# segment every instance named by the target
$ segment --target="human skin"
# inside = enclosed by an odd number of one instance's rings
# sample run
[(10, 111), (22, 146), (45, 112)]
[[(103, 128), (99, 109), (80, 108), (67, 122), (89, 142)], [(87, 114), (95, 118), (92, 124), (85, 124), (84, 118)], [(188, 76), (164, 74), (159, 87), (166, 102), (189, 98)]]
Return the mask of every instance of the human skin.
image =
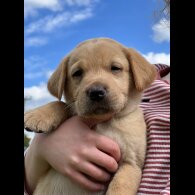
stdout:
[(63, 123), (61, 126), (51, 133), (47, 134), (36, 134), (29, 147), (25, 157), (25, 165), (26, 185), (29, 192), (32, 193), (34, 190), (40, 177), (42, 176), (52, 167), (58, 171), (89, 190), (94, 191), (102, 190), (110, 179), (112, 173), (116, 171), (118, 167), (118, 162), (121, 156), (119, 145), (109, 138), (98, 134), (88, 127), (94, 126), (95, 122), (90, 122), (90, 120), (83, 122), (83, 120), (77, 116), (74, 116)]

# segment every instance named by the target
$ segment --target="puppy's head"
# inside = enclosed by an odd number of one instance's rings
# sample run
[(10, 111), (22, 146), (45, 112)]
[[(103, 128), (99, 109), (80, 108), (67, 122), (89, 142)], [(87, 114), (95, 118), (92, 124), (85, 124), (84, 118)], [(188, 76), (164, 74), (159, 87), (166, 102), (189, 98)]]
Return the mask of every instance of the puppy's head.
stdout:
[(75, 113), (83, 117), (98, 118), (106, 118), (123, 111), (127, 107), (130, 109), (134, 109), (139, 103), (142, 91), (152, 83), (156, 75), (156, 71), (153, 65), (148, 62), (137, 52), (133, 49), (128, 48), (111, 39), (103, 38), (98, 38), (85, 41), (80, 44), (67, 56), (65, 58), (51, 77), (48, 83), (48, 89), (50, 93), (59, 99), (61, 99), (63, 92), (67, 102)]

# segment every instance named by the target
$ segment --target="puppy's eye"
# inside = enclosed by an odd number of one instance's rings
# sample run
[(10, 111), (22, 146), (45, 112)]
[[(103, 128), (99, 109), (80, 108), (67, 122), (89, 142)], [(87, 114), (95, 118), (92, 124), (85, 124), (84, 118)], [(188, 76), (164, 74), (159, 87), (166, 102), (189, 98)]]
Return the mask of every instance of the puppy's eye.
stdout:
[(122, 68), (116, 65), (111, 65), (111, 71), (114, 72), (118, 72), (122, 71)]
[(73, 74), (71, 74), (73, 75), (71, 76), (76, 78), (77, 77), (81, 77), (83, 73), (83, 70), (81, 69), (76, 70)]

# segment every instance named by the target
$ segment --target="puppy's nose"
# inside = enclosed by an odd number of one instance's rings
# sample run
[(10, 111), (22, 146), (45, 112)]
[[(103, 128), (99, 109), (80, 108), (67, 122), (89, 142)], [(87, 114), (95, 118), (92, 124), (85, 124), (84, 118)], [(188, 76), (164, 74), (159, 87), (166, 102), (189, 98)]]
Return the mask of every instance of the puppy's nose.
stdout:
[(106, 93), (107, 93), (105, 88), (102, 86), (94, 86), (92, 87), (87, 90), (87, 94), (90, 99), (90, 100), (98, 102), (104, 99), (106, 95)]

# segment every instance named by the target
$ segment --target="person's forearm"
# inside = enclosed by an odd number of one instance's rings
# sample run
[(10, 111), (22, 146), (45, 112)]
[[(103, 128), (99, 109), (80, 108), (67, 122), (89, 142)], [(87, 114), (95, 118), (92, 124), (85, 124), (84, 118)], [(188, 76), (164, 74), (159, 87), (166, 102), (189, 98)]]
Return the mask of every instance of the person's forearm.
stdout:
[[(40, 179), (41, 175), (42, 176), (46, 173), (49, 168), (49, 164), (38, 155), (40, 154), (37, 154), (35, 146), (36, 147), (37, 147), (36, 143), (32, 143), (29, 147), (27, 152), (26, 153), (24, 162), (25, 170), (25, 176), (26, 190), (30, 193), (32, 193), (35, 189), (39, 179)], [(33, 142), (37, 142), (36, 138), (35, 140), (34, 138)]]

